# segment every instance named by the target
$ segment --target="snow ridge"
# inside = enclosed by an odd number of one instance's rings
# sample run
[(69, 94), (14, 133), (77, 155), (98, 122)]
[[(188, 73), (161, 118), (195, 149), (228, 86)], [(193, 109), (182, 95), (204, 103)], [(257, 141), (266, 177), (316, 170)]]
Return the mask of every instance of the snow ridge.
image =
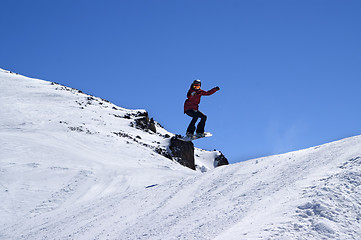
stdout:
[(193, 171), (180, 165), (159, 153), (166, 147), (172, 134), (156, 123), (157, 133), (138, 128), (135, 122), (146, 110), (129, 110), (115, 105), (103, 99), (87, 95), (78, 90), (45, 81), (28, 78), (0, 69), (0, 106), (1, 110), (0, 137), (0, 239), (198, 239), (247, 239), (358, 239), (361, 234), (360, 222), (361, 218), (361, 135), (299, 151), (256, 159), (215, 169), (211, 162), (218, 153), (195, 149), (200, 171)]

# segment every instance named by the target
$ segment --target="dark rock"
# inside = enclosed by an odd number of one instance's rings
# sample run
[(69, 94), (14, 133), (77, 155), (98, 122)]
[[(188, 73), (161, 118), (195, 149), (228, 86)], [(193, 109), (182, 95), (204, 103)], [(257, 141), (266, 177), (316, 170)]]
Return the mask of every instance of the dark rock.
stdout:
[(147, 113), (145, 116), (141, 116), (135, 119), (135, 124), (137, 128), (144, 129), (142, 130), (148, 129), (148, 126), (149, 118)]
[(173, 159), (171, 155), (167, 150), (160, 147), (156, 147), (158, 148), (155, 148), (155, 152), (156, 152), (161, 155), (167, 158), (172, 160)]
[(114, 114), (112, 115), (118, 118), (122, 118), (122, 116)]
[(194, 148), (193, 142), (189, 141), (185, 141), (179, 138), (179, 136), (176, 136), (171, 138), (169, 148), (171, 152), (172, 158), (178, 162), (182, 165), (192, 169), (195, 170)]
[(139, 113), (135, 116), (137, 117), (139, 117), (135, 119), (135, 126), (140, 129), (146, 130), (150, 130), (155, 133), (156, 133), (156, 129), (155, 124), (153, 118), (149, 119), (148, 112), (137, 112)]
[(131, 115), (130, 114), (126, 114), (122, 117), (126, 119), (131, 119)]
[(156, 133), (156, 130), (155, 123), (153, 118), (151, 118), (149, 122), (149, 128), (152, 132)]
[(218, 167), (224, 165), (228, 165), (229, 163), (227, 159), (223, 154), (223, 153), (220, 152), (221, 154), (215, 158), (214, 165), (214, 167)]

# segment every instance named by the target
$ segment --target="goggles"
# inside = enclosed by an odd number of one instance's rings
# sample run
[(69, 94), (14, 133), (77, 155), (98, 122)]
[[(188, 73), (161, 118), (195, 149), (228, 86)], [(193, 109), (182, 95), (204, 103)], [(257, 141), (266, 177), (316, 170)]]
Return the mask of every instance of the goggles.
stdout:
[(192, 86), (196, 89), (200, 89), (201, 86), (199, 85), (194, 85)]

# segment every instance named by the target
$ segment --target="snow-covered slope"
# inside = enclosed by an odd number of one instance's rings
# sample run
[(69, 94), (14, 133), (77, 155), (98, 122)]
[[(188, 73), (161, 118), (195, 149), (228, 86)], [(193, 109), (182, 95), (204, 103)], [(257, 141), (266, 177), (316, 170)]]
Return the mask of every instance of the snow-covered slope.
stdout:
[[(157, 149), (164, 149), (169, 140), (165, 135), (174, 135), (157, 125), (157, 135), (134, 127), (134, 120), (142, 114), (145, 110), (128, 110), (114, 105), (101, 99), (83, 94), (76, 90), (48, 82), (24, 77), (0, 70), (0, 224), (0, 239), (198, 239), (358, 239), (361, 234), (361, 137), (358, 136), (300, 151), (257, 159), (222, 167), (203, 173), (186, 168), (157, 153)], [(212, 169), (211, 160), (217, 152), (207, 152), (196, 148), (197, 163), (205, 169)]]

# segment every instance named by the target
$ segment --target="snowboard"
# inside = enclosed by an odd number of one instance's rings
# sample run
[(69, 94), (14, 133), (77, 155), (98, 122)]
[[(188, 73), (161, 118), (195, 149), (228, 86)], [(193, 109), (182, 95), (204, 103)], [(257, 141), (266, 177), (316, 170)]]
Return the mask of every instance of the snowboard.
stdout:
[(212, 133), (208, 132), (204, 132), (204, 136), (198, 137), (200, 136), (195, 135), (191, 136), (186, 136), (181, 138), (185, 141), (190, 141), (198, 139), (207, 137), (211, 137), (212, 135)]

